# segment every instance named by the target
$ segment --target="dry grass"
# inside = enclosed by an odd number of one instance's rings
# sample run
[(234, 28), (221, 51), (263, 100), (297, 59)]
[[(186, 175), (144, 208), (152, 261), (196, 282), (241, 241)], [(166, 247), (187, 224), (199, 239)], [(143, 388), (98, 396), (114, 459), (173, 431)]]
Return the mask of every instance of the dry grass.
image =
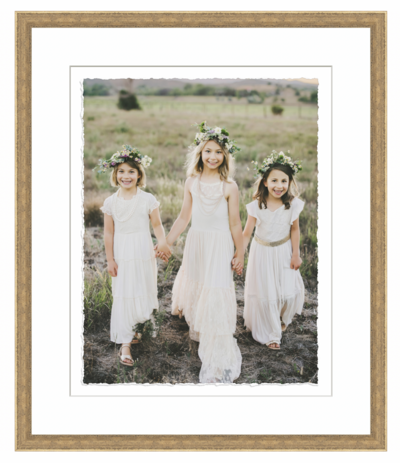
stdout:
[[(167, 313), (159, 336), (132, 347), (133, 357), (140, 359), (135, 368), (130, 370), (119, 365), (116, 348), (109, 340), (109, 322), (112, 299), (110, 293), (110, 279), (104, 271), (106, 267), (103, 239), (103, 215), (100, 210), (105, 198), (116, 191), (109, 186), (109, 175), (95, 175), (91, 170), (101, 158), (108, 157), (126, 143), (134, 145), (154, 160), (147, 172), (147, 191), (153, 193), (160, 202), (161, 217), (167, 233), (178, 215), (182, 204), (185, 176), (184, 164), (188, 145), (192, 142), (195, 131), (191, 124), (205, 120), (211, 125), (225, 126), (242, 149), (236, 156), (237, 169), (235, 178), (240, 190), (240, 213), (243, 227), (247, 218), (245, 206), (251, 199), (254, 181), (251, 160), (263, 160), (272, 150), (290, 150), (294, 158), (302, 160), (303, 170), (298, 177), (302, 198), (307, 202), (300, 218), (302, 267), (301, 271), (307, 291), (307, 297), (302, 316), (297, 316), (284, 334), (280, 352), (271, 351), (255, 342), (243, 328), (243, 286), (245, 271), (242, 278), (235, 277), (238, 314), (236, 336), (243, 357), (242, 374), (236, 382), (267, 382), (284, 383), (317, 381), (317, 264), (318, 260), (317, 225), (317, 108), (305, 105), (301, 109), (302, 119), (297, 106), (285, 106), (284, 117), (274, 117), (261, 106), (244, 104), (244, 100), (217, 100), (213, 97), (142, 97), (140, 101), (143, 111), (125, 111), (117, 109), (115, 97), (85, 97), (85, 147), (84, 152), (85, 174), (85, 193), (84, 202), (86, 230), (85, 239), (85, 383), (103, 383), (134, 382), (138, 383), (181, 382), (197, 383), (201, 364), (197, 354), (197, 344), (189, 339), (187, 323)], [(158, 280), (160, 309), (169, 310), (173, 282), (181, 262), (187, 229), (167, 265), (159, 263)], [(286, 96), (287, 103), (292, 101)]]

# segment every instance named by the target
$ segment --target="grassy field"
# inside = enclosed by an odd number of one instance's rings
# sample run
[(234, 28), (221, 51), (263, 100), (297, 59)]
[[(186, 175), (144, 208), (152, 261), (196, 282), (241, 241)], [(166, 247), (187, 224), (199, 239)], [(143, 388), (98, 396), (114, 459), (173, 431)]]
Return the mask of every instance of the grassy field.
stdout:
[[(106, 267), (103, 240), (103, 215), (99, 209), (105, 198), (115, 191), (109, 184), (109, 175), (95, 175), (92, 170), (100, 158), (109, 157), (124, 144), (132, 144), (153, 159), (152, 166), (147, 169), (147, 186), (145, 190), (154, 194), (161, 204), (161, 217), (167, 233), (180, 211), (183, 198), (183, 187), (186, 176), (183, 168), (188, 146), (192, 141), (196, 130), (190, 125), (206, 120), (209, 125), (225, 127), (242, 149), (235, 157), (236, 163), (235, 179), (240, 189), (240, 209), (242, 225), (247, 221), (245, 206), (251, 199), (254, 179), (251, 160), (260, 161), (274, 150), (290, 150), (293, 158), (302, 160), (303, 170), (298, 177), (302, 199), (307, 202), (300, 217), (302, 266), (301, 271), (306, 286), (310, 312), (305, 311), (307, 319), (293, 323), (291, 342), (299, 336), (299, 345), (306, 345), (302, 336), (309, 337), (310, 348), (300, 357), (316, 365), (317, 255), (317, 144), (318, 134), (316, 105), (287, 105), (283, 102), (277, 102), (285, 108), (282, 116), (273, 116), (270, 108), (272, 101), (267, 100), (265, 105), (248, 105), (244, 100), (210, 97), (140, 97), (141, 111), (125, 111), (117, 109), (117, 101), (114, 97), (84, 97), (84, 154), (85, 176), (84, 182), (85, 236), (85, 368), (86, 380), (90, 382), (102, 382), (101, 377), (111, 368), (107, 382), (122, 381), (113, 350), (106, 346), (106, 335), (103, 348), (94, 342), (107, 328), (112, 302), (109, 277), (103, 272)], [(159, 266), (159, 292), (160, 306), (168, 307), (173, 280), (179, 267), (187, 229), (168, 264)], [(294, 377), (301, 382), (315, 380), (316, 368), (303, 367), (304, 373), (290, 376), (282, 371), (278, 374), (278, 365), (269, 368), (273, 373), (269, 382), (293, 382)], [(266, 367), (247, 364), (247, 376), (251, 382), (259, 382), (268, 377), (268, 367), (264, 376), (261, 370)], [(194, 352), (187, 338), (177, 350), (184, 352), (186, 362), (193, 362), (192, 376), (196, 377), (196, 355), (186, 355)], [(98, 371), (93, 377), (86, 369), (96, 361), (99, 350), (108, 354), (111, 365), (98, 366), (90, 371)], [(160, 337), (177, 329), (170, 315), (166, 314)], [(256, 349), (247, 333), (240, 333), (238, 341), (245, 339), (241, 349)], [(240, 327), (240, 293), (243, 289), (243, 278), (235, 278), (238, 298)], [(143, 358), (142, 382), (155, 382), (146, 372), (146, 362)], [(163, 375), (173, 382), (179, 382), (179, 372), (172, 373)], [(148, 351), (160, 349), (156, 341), (148, 340)], [(303, 361), (294, 359), (295, 366)], [(268, 355), (263, 350), (256, 355)], [(291, 329), (284, 335), (289, 339)]]

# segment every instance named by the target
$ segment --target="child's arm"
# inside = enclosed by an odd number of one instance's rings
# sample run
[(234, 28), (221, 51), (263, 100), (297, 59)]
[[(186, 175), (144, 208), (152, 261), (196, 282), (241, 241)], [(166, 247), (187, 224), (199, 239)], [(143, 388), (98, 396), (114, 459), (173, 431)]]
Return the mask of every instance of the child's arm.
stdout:
[(239, 276), (242, 272), (244, 263), (244, 251), (243, 242), (242, 229), (239, 210), (239, 191), (236, 183), (232, 182), (233, 183), (227, 184), (228, 203), (229, 215), (229, 223), (232, 236), (236, 248), (235, 257), (236, 261), (235, 262), (234, 269)]
[(184, 199), (181, 211), (177, 219), (174, 223), (170, 231), (167, 236), (166, 241), (168, 246), (172, 246), (175, 241), (177, 240), (180, 235), (186, 228), (190, 220), (192, 211), (192, 196), (190, 192), (190, 188), (194, 180), (193, 177), (189, 177), (185, 183), (184, 195)]
[(246, 224), (245, 228), (243, 232), (243, 246), (244, 250), (246, 250), (252, 235), (254, 228), (256, 224), (256, 218), (250, 215), (248, 215)]
[(291, 227), (291, 232), (292, 252), (292, 256), (290, 266), (291, 269), (298, 270), (302, 262), (302, 260), (300, 257), (300, 253), (299, 249), (300, 239), (299, 218), (297, 218), (293, 223)]
[(112, 217), (106, 213), (104, 215), (104, 239), (106, 255), (107, 262), (108, 266), (107, 271), (112, 277), (116, 277), (117, 275), (118, 266), (114, 259), (113, 250), (114, 227), (114, 223)]
[(170, 249), (166, 242), (165, 232), (162, 224), (158, 207), (151, 212), (150, 216), (150, 220), (158, 243), (157, 248), (158, 253), (165, 253), (166, 257), (170, 257), (171, 253)]

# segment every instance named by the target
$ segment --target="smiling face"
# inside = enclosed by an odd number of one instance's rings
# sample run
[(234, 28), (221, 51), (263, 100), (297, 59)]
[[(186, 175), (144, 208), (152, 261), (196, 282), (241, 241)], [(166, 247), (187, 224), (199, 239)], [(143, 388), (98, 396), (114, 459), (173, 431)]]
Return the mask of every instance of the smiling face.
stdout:
[(123, 188), (127, 190), (136, 187), (137, 183), (140, 178), (140, 174), (138, 170), (127, 163), (122, 163), (118, 166), (117, 173), (117, 183)]
[(201, 155), (204, 167), (208, 167), (211, 170), (216, 170), (223, 164), (224, 160), (224, 152), (219, 144), (212, 140), (209, 140), (205, 145), (202, 151)]
[(273, 169), (269, 174), (266, 180), (264, 180), (264, 187), (268, 188), (268, 192), (272, 197), (276, 199), (281, 198), (288, 191), (290, 180), (288, 175), (282, 171), (277, 169)]

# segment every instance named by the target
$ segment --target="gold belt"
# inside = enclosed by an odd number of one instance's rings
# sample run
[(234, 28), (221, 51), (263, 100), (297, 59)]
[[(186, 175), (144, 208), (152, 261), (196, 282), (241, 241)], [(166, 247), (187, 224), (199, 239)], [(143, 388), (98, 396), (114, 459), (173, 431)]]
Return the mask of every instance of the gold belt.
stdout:
[(283, 244), (289, 240), (291, 236), (290, 232), (289, 235), (286, 237), (278, 241), (272, 242), (262, 240), (256, 235), (254, 236), (254, 240), (258, 243), (262, 245), (267, 246), (273, 247), (278, 246)]

